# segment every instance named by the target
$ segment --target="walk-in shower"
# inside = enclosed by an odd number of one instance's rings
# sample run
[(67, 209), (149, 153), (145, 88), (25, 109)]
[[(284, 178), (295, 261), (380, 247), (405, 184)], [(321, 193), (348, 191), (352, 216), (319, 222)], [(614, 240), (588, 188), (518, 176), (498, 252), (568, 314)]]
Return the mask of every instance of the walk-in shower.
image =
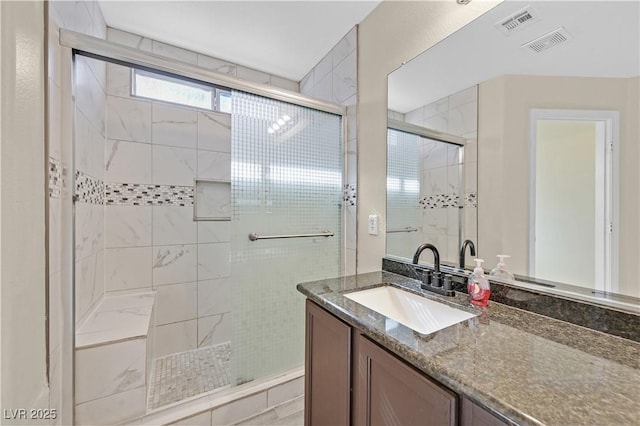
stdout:
[(302, 96), (218, 76), (188, 65), (158, 58), (92, 38), (66, 32), (67, 46), (74, 48), (74, 157), (76, 368), (75, 410), (78, 423), (90, 423), (96, 405), (117, 407), (143, 401), (125, 417), (114, 417), (114, 421), (129, 420), (211, 391), (232, 388), (304, 366), (304, 303), (295, 286), (298, 282), (340, 276), (343, 268), (343, 108), (316, 102)]
[(459, 250), (464, 239), (465, 211), (464, 139), (429, 129), (390, 119), (387, 131), (387, 241), (386, 254), (410, 259), (418, 245), (427, 242), (436, 245), (443, 261), (452, 265), (457, 265)]

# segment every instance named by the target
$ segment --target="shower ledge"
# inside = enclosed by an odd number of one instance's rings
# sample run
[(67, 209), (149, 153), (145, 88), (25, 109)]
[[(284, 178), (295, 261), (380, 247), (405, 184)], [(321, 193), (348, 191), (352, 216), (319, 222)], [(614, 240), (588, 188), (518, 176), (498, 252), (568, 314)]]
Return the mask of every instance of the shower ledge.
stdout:
[(106, 295), (96, 306), (76, 331), (76, 349), (80, 349), (130, 339), (146, 337), (152, 324), (152, 315), (155, 298), (155, 292), (140, 293), (114, 296)]
[(151, 366), (153, 341), (155, 292), (148, 292), (114, 296), (108, 295), (103, 298), (76, 331), (75, 403), (76, 423), (80, 425), (109, 424), (121, 424), (144, 414), (146, 410), (146, 398)]

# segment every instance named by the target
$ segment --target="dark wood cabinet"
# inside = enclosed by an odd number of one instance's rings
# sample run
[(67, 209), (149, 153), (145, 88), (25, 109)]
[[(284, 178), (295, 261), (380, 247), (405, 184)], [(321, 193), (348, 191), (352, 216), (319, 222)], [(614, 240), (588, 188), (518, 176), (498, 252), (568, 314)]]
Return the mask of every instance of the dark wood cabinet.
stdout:
[(449, 390), (444, 388), (362, 335), (356, 334), (354, 356), (357, 357), (354, 368), (354, 425), (365, 425), (416, 426), (421, 425), (455, 426), (457, 419), (457, 395)]
[(460, 421), (460, 426), (506, 426), (506, 423), (464, 397), (461, 398)]
[(306, 301), (305, 401), (305, 426), (376, 426), (380, 425), (403, 426), (433, 425), (488, 426), (502, 426), (508, 424), (474, 403), (462, 395), (458, 395), (430, 378), (311, 301)]
[(345, 426), (350, 424), (351, 406), (350, 400), (351, 372), (351, 327), (336, 318), (307, 299), (306, 309), (305, 400), (305, 426)]

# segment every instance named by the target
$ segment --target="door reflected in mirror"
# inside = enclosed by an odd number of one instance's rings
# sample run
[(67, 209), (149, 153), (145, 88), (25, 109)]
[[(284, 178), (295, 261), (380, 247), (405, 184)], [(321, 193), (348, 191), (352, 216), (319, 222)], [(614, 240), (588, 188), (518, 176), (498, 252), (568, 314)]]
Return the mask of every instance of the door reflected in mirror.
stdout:
[(567, 283), (606, 292), (618, 292), (616, 274), (618, 265), (614, 265), (613, 247), (617, 246), (618, 233), (612, 229), (618, 208), (614, 194), (619, 192), (617, 186), (619, 165), (613, 162), (613, 152), (618, 150), (618, 113), (609, 111), (563, 110), (532, 110), (531, 115), (530, 218), (530, 252), (529, 275), (552, 281)]
[[(441, 220), (432, 233), (424, 233), (424, 221), (418, 221), (417, 243), (406, 236), (408, 246), (387, 236), (387, 254), (410, 259), (409, 253), (422, 242), (433, 242), (451, 261), (452, 241), (447, 238), (457, 232), (459, 239), (471, 239), (489, 271), (497, 263), (496, 254), (510, 254), (509, 269), (525, 281), (554, 282), (554, 291), (574, 293), (583, 299), (604, 296), (637, 304), (639, 302), (622, 296), (640, 297), (640, 283), (637, 279), (637, 265), (640, 258), (640, 222), (636, 213), (640, 210), (640, 169), (640, 2), (548, 1), (530, 2), (507, 1), (499, 5), (389, 75), (388, 82), (389, 118), (464, 138), (463, 186), (465, 200), (459, 220)], [(608, 117), (571, 118), (576, 122), (590, 122), (591, 143), (570, 142), (557, 136), (536, 145), (537, 135), (553, 130), (533, 116), (534, 111), (552, 111), (604, 112)], [(534, 18), (508, 31), (499, 24), (526, 8)], [(391, 193), (388, 197), (388, 223), (408, 227), (395, 217), (400, 209)], [(420, 192), (432, 184), (425, 180), (424, 166), (420, 164)], [(586, 130), (579, 126), (567, 131), (573, 137)], [(599, 124), (609, 120), (617, 126), (608, 130)]]

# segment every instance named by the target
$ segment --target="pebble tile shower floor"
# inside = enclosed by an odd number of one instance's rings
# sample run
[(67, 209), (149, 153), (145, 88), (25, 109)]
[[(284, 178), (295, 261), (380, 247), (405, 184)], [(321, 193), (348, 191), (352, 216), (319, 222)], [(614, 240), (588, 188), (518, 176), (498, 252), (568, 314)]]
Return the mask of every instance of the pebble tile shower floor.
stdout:
[(224, 387), (230, 384), (230, 361), (231, 349), (230, 342), (218, 345), (201, 348), (186, 352), (171, 355), (153, 360), (147, 408), (151, 410), (201, 394), (216, 389)]

